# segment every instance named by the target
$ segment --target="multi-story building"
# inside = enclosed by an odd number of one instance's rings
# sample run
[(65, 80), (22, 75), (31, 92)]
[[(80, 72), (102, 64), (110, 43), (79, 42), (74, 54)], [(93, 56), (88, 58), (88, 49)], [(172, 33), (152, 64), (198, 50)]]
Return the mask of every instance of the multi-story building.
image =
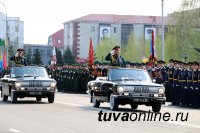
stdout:
[(52, 46), (47, 45), (35, 44), (24, 44), (24, 48), (26, 52), (29, 52), (30, 49), (30, 51), (31, 56), (33, 59), (33, 55), (36, 49), (38, 49), (40, 51), (41, 59), (43, 64), (41, 65), (49, 65), (50, 63), (50, 62), (52, 55)]
[(55, 46), (58, 50), (62, 51), (61, 52), (63, 56), (64, 48), (64, 40), (63, 42), (64, 33), (63, 35), (64, 29), (62, 29), (49, 36), (48, 43), (48, 45), (53, 46)]
[[(138, 38), (144, 35), (145, 39), (149, 39), (149, 32), (150, 34), (153, 29), (155, 34), (161, 34), (162, 17), (160, 16), (146, 16), (126, 15), (122, 15), (102, 14), (92, 14), (85, 16), (64, 23), (64, 48), (65, 50), (68, 46), (70, 47), (77, 58), (87, 59), (88, 55), (90, 38), (92, 38), (94, 49), (98, 45), (101, 39), (102, 38), (106, 36), (106, 37), (113, 38), (116, 40), (116, 45), (125, 46), (128, 42), (130, 34), (133, 33)], [(169, 17), (164, 17), (164, 25), (167, 25)]]

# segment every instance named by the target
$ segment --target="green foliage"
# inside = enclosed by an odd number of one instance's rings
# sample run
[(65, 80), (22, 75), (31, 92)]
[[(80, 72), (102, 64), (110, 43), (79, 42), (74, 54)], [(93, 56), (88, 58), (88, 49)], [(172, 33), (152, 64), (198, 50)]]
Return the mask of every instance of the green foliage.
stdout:
[(176, 12), (171, 15), (172, 19), (175, 23), (175, 26), (169, 28), (169, 31), (166, 36), (166, 47), (165, 51), (167, 59), (172, 58), (170, 57), (180, 60), (185, 60), (183, 55), (187, 55), (188, 57), (188, 61), (192, 61), (200, 59), (199, 58), (199, 54), (193, 49), (199, 47), (200, 37), (199, 25), (200, 19), (200, 14), (199, 16), (200, 8), (200, 1), (194, 0), (184, 0), (182, 4), (182, 6), (180, 12)]
[(57, 64), (58, 66), (62, 66), (63, 64), (63, 60), (61, 51), (56, 48), (56, 54)]
[(33, 58), (33, 64), (38, 65), (42, 65), (42, 62), (40, 52), (38, 48), (34, 51)]
[(75, 57), (71, 51), (69, 47), (67, 47), (67, 49), (64, 54), (63, 56), (63, 60), (64, 64), (75, 64), (76, 63), (75, 58)]
[(112, 52), (112, 49), (115, 45), (116, 47), (116, 39), (109, 38), (105, 38), (104, 40), (103, 38), (97, 46), (95, 52), (96, 50), (96, 60), (101, 61), (99, 62), (104, 62), (105, 61), (105, 57), (111, 50)]

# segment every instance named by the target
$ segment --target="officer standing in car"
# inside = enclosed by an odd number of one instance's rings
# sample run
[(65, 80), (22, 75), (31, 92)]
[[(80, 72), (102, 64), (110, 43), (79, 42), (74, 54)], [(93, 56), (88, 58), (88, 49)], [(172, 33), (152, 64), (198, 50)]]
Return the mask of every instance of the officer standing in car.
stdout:
[(23, 56), (24, 54), (24, 49), (23, 48), (19, 48), (18, 50), (17, 48), (17, 53), (9, 59), (11, 60), (9, 61), (14, 61), (15, 62), (15, 66), (19, 67), (22, 66), (27, 66), (27, 62), (25, 57)]
[(124, 67), (122, 68), (126, 67), (125, 61), (123, 57), (119, 55), (120, 53), (120, 46), (115, 46), (109, 54), (108, 52), (108, 54), (105, 58), (105, 60), (110, 61), (110, 63), (113, 68), (122, 67)]

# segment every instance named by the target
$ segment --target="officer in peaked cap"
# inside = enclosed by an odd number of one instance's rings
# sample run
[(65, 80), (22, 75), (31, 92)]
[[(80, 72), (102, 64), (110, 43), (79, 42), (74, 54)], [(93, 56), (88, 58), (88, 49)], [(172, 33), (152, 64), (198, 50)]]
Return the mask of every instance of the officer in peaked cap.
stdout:
[(16, 66), (27, 66), (27, 62), (25, 57), (23, 56), (24, 54), (24, 49), (22, 48), (18, 48), (16, 54), (11, 57), (10, 60), (10, 61), (14, 61)]
[(112, 51), (109, 53), (108, 54), (105, 58), (105, 60), (110, 61), (110, 63), (113, 68), (122, 67), (126, 67), (126, 64), (124, 59), (121, 55), (120, 57), (120, 46), (116, 46), (114, 47), (113, 47)]

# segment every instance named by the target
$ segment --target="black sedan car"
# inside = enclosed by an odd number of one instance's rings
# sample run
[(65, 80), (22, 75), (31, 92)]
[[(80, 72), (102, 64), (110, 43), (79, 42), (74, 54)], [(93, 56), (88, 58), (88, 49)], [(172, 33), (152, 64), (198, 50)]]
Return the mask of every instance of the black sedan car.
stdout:
[(97, 79), (92, 81), (88, 82), (87, 89), (88, 87), (87, 93), (89, 93), (90, 97), (90, 102), (94, 104), (92, 105), (95, 107), (99, 107), (101, 102), (109, 102), (110, 104), (110, 109), (112, 110), (116, 110), (118, 109), (118, 105), (121, 105), (130, 104), (132, 109), (137, 109), (138, 105), (142, 105), (143, 104), (147, 106), (152, 106), (152, 110), (155, 112), (159, 112), (161, 108), (161, 104), (165, 102), (166, 98), (165, 97), (165, 89), (163, 85), (159, 84), (153, 83), (147, 71), (140, 69), (121, 68), (119, 69), (110, 69), (108, 72), (108, 76), (106, 77), (97, 77)]
[(49, 78), (49, 76), (45, 68), (44, 67), (30, 66), (24, 66), (22, 67), (15, 67), (11, 68), (10, 73), (2, 78), (0, 80), (0, 84), (1, 96), (4, 102), (8, 100), (8, 97), (11, 97), (11, 101), (12, 103), (16, 103), (17, 102), (17, 98), (32, 97), (36, 97), (36, 100), (41, 102), (42, 98), (48, 98), (48, 102), (53, 104), (55, 95), (56, 87), (56, 81), (53, 79)]

